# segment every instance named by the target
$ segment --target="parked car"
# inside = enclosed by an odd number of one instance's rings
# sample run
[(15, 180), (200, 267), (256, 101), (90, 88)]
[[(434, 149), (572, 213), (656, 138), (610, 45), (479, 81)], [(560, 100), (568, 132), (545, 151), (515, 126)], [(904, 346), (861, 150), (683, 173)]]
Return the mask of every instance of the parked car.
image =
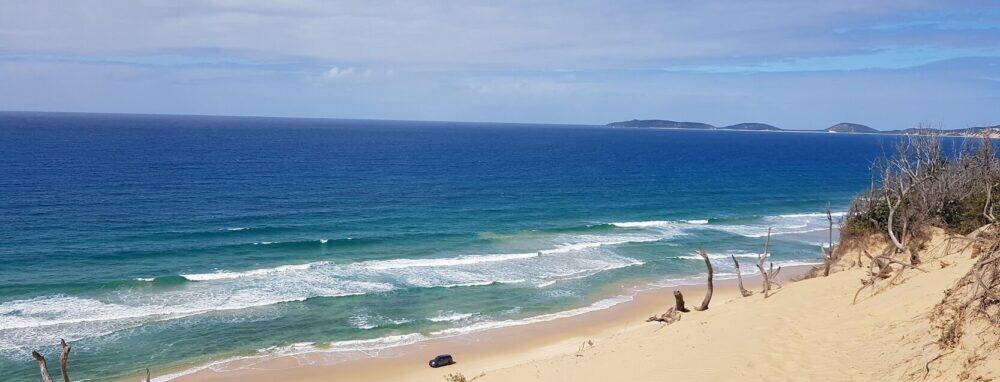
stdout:
[(436, 368), (449, 365), (456, 363), (455, 362), (452, 356), (447, 354), (439, 355), (429, 361), (429, 367)]

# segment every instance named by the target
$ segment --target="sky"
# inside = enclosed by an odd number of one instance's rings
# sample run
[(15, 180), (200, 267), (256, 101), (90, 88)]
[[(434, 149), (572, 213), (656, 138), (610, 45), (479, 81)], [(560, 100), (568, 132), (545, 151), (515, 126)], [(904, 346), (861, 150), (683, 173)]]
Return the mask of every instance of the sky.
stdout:
[(763, 122), (790, 129), (822, 129), (839, 122), (857, 122), (883, 130), (920, 126), (951, 128), (1000, 124), (1000, 1), (632, 1), (493, 1), (91, 0), (0, 0), (0, 110), (282, 116), (381, 119), (601, 124), (618, 120), (655, 118), (726, 125), (744, 122)]

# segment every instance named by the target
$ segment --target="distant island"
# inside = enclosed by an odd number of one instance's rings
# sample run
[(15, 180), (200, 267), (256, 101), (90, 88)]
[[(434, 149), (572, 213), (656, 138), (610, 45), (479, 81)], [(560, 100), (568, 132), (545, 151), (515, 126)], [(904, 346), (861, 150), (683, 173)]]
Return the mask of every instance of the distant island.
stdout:
[(605, 125), (611, 127), (649, 128), (697, 129), (708, 130), (737, 130), (760, 131), (781, 131), (782, 129), (771, 125), (760, 123), (741, 123), (727, 126), (719, 127), (710, 124), (698, 122), (682, 122), (666, 120), (642, 120), (634, 119), (630, 121), (614, 122)]
[[(960, 129), (937, 129), (920, 127), (882, 131), (862, 124), (842, 122), (821, 130), (830, 133), (880, 134), (899, 135), (929, 135), (952, 136), (981, 136), (986, 135), (992, 138), (1000, 138), (1000, 125), (964, 128)], [(648, 120), (634, 120), (607, 123), (607, 127), (622, 128), (685, 129), (708, 130), (759, 131), (799, 131), (816, 132), (811, 130), (782, 129), (775, 126), (763, 123), (741, 123), (725, 126), (717, 126), (700, 122), (682, 122), (656, 119)]]
[(880, 133), (880, 131), (868, 126), (860, 124), (843, 122), (832, 126), (824, 130), (824, 131), (832, 133)]

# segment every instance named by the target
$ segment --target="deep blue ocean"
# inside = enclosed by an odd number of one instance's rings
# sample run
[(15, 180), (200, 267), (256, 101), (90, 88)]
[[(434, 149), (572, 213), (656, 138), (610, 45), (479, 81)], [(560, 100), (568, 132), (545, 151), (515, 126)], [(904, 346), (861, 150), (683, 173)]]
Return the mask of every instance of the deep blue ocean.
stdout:
[(173, 371), (231, 357), (376, 348), (441, 336), (564, 316), (613, 306), (637, 289), (680, 282), (705, 270), (693, 250), (706, 248), (724, 278), (731, 271), (727, 255), (756, 257), (768, 227), (774, 227), (773, 258), (777, 264), (814, 263), (826, 234), (825, 207), (844, 211), (852, 195), (869, 184), (869, 164), (892, 146), (895, 137), (839, 134), (616, 129), (594, 126), (83, 114), (0, 113), (0, 381), (36, 381), (39, 374), (29, 351), (37, 348), (56, 362), (58, 337), (72, 343), (71, 372), (74, 379), (107, 379), (135, 374), (140, 367)]

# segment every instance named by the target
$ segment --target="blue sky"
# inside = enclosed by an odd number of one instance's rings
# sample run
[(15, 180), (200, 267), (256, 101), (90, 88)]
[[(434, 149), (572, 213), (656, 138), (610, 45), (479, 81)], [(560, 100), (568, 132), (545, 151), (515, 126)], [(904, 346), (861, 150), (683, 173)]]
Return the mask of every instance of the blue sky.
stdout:
[(821, 129), (842, 121), (864, 123), (883, 130), (922, 125), (949, 128), (1000, 124), (1000, 1), (720, 1), (285, 1), (227, 0), (93, 1), (5, 0), (0, 15), (0, 110), (75, 111), (601, 124), (630, 118), (656, 118), (714, 123), (763, 122), (786, 128)]

